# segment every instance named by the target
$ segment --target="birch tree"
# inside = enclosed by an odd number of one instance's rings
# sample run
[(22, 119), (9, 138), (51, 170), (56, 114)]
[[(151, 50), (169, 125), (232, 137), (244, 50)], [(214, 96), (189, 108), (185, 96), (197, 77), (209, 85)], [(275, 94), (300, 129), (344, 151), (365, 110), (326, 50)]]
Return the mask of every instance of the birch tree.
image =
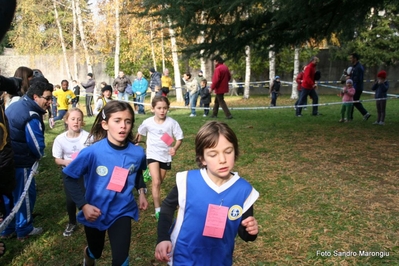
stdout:
[(297, 47), (295, 47), (294, 54), (294, 63), (293, 80), (291, 96), (290, 98), (293, 99), (297, 99), (298, 97), (298, 85), (296, 82), (296, 78), (299, 72), (299, 63), (300, 65), (299, 59), (300, 49)]
[(120, 30), (119, 11), (119, 0), (115, 0), (115, 45), (114, 64), (114, 73), (115, 79), (118, 75), (119, 71), (119, 65), (120, 45)]
[(92, 65), (89, 53), (88, 44), (86, 39), (86, 35), (85, 35), (83, 22), (81, 9), (80, 6), (79, 0), (77, 0), (75, 4), (76, 12), (77, 19), (78, 23), (79, 32), (81, 41), (84, 51), (85, 58), (87, 66), (87, 69), (88, 73), (92, 73), (93, 71)]
[(245, 58), (246, 66), (245, 75), (245, 79), (244, 90), (243, 99), (248, 99), (250, 95), (250, 87), (251, 69), (251, 51), (250, 46), (247, 45), (245, 48), (245, 52), (246, 56)]
[(64, 60), (65, 68), (67, 72), (67, 75), (69, 79), (72, 79), (72, 75), (71, 75), (68, 61), (67, 52), (66, 46), (63, 34), (63, 31), (61, 26), (57, 9), (56, 0), (53, 0), (53, 5), (54, 9), (55, 19), (57, 26), (59, 30), (59, 34), (60, 42), (62, 47), (62, 51)]
[(76, 80), (78, 80), (78, 62), (77, 58), (78, 54), (77, 47), (77, 24), (76, 7), (76, 0), (71, 0), (72, 10), (73, 20), (72, 37), (73, 41), (72, 42), (73, 62), (73, 78)]

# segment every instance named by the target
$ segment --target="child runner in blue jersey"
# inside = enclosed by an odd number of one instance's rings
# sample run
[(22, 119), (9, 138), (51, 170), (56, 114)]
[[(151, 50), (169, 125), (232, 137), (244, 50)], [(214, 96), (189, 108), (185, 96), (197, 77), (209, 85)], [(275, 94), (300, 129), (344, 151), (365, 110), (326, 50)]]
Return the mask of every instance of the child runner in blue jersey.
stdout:
[(147, 162), (151, 177), (152, 177), (152, 193), (155, 210), (155, 216), (158, 221), (161, 203), (160, 194), (161, 185), (166, 175), (166, 171), (171, 169), (172, 156), (174, 156), (182, 143), (183, 137), (183, 133), (177, 121), (167, 116), (170, 104), (168, 98), (164, 96), (155, 96), (152, 102), (152, 111), (155, 116), (145, 119), (138, 129), (138, 140), (139, 142), (142, 136), (147, 136), (146, 140), (147, 146)]
[[(197, 134), (195, 141), (196, 161), (200, 169), (177, 173), (176, 178), (176, 185), (162, 203), (158, 227), (158, 243), (155, 250), (155, 257), (159, 260), (175, 266), (184, 265), (200, 265), (215, 266), (226, 265), (231, 266), (235, 240), (237, 233), (244, 241), (254, 241), (258, 233), (257, 221), (253, 216), (253, 204), (260, 195), (251, 185), (232, 170), (239, 154), (237, 136), (227, 124), (215, 121), (211, 121), (202, 126)], [(178, 206), (178, 213), (174, 227), (171, 230), (174, 214)]]
[[(80, 109), (75, 107), (67, 111), (64, 117), (65, 124), (67, 125), (67, 130), (56, 137), (53, 144), (52, 151), (53, 156), (55, 159), (55, 163), (63, 168), (69, 165), (79, 152), (89, 144), (88, 139), (89, 133), (81, 128), (85, 125), (83, 120), (84, 114)], [(62, 177), (64, 184), (64, 188), (66, 196), (66, 205), (69, 221), (67, 226), (63, 234), (65, 236), (71, 236), (77, 225), (76, 216), (76, 205), (71, 198), (65, 186), (66, 175), (62, 172)], [(80, 177), (80, 183), (83, 188), (83, 179)]]
[[(93, 138), (94, 144), (80, 151), (79, 155), (62, 171), (67, 175), (65, 184), (68, 192), (80, 210), (77, 221), (84, 225), (88, 245), (84, 250), (84, 265), (90, 266), (95, 265), (95, 260), (101, 257), (104, 245), (105, 235), (108, 230), (112, 254), (112, 265), (128, 265), (128, 257), (131, 239), (131, 219), (138, 220), (138, 209), (147, 209), (148, 205), (145, 195), (145, 184), (141, 172), (146, 169), (146, 159), (143, 147), (135, 145), (132, 131), (134, 123), (134, 112), (129, 103), (121, 101), (110, 101), (97, 116), (90, 133), (89, 138)], [(132, 192), (133, 188), (137, 188), (139, 195), (139, 207), (137, 205)], [(84, 176), (84, 184), (87, 192), (84, 192), (78, 182), (80, 176)]]

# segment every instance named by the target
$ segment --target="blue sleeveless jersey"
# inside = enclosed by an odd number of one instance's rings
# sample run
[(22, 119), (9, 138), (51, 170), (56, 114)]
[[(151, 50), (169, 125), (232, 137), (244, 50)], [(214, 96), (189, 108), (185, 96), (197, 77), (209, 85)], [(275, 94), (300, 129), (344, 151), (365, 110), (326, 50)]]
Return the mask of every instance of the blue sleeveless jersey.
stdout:
[[(234, 177), (220, 187), (216, 186), (208, 177), (206, 170), (194, 170), (177, 174), (177, 183), (179, 198), (179, 210), (175, 226), (171, 235), (173, 247), (172, 265), (203, 265), (209, 266), (232, 265), (232, 257), (234, 248), (235, 240), (241, 220), (242, 214), (250, 208), (259, 196), (259, 194), (248, 182), (241, 178), (235, 173)], [(219, 205), (228, 207), (228, 215), (225, 230), (222, 238), (215, 238), (202, 235), (204, 228), (209, 204)]]

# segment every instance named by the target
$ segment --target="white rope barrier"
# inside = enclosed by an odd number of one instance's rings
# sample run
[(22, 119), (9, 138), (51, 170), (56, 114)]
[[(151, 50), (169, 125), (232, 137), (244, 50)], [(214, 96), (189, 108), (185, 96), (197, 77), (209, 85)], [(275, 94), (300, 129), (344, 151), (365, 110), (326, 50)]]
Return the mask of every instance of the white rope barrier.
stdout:
[(0, 232), (2, 232), (10, 223), (14, 218), (15, 214), (17, 213), (21, 206), (23, 201), (27, 196), (27, 191), (28, 191), (34, 175), (37, 173), (38, 165), (39, 167), (39, 163), (37, 160), (32, 167), (28, 180), (26, 181), (24, 189), (22, 194), (18, 201), (15, 205), (10, 213), (3, 221), (0, 225)]

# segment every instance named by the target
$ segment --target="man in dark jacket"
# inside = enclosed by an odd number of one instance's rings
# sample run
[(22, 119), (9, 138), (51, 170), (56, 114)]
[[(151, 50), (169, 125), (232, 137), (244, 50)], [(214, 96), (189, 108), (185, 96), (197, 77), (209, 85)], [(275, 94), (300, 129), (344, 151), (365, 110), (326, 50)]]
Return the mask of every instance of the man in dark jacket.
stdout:
[(151, 94), (150, 103), (152, 103), (152, 99), (154, 98), (157, 93), (161, 93), (158, 95), (161, 95), (162, 94), (161, 89), (161, 77), (162, 77), (161, 73), (157, 72), (153, 67), (149, 69), (150, 75), (149, 87), (151, 91)]
[(113, 85), (114, 89), (118, 92), (118, 100), (122, 100), (123, 99), (126, 101), (130, 100), (129, 99), (129, 94), (125, 92), (128, 85), (131, 85), (131, 82), (129, 78), (125, 76), (124, 72), (122, 71), (120, 71), (117, 78), (114, 80)]
[[(44, 78), (35, 78), (30, 81), (31, 84), (26, 94), (19, 101), (14, 103), (7, 108), (6, 113), (8, 118), (12, 148), (14, 152), (16, 187), (13, 191), (14, 202), (9, 202), (5, 201), (7, 207), (10, 212), (10, 207), (18, 201), (24, 191), (25, 183), (30, 175), (32, 170), (34, 163), (42, 158), (44, 154), (45, 143), (44, 138), (44, 128), (43, 116), (51, 103), (53, 86), (47, 82), (44, 82)], [(2, 237), (7, 238), (12, 237), (16, 231), (17, 238), (21, 240), (33, 235), (42, 233), (42, 228), (37, 228), (33, 227), (33, 219), (32, 214), (36, 199), (35, 181), (33, 178), (27, 194), (15, 217), (15, 223), (10, 223), (6, 229), (1, 234)]]
[(81, 84), (84, 89), (85, 87), (86, 93), (86, 102), (85, 100), (86, 106), (86, 113), (88, 117), (94, 116), (93, 115), (93, 111), (91, 105), (93, 99), (93, 95), (95, 87), (95, 81), (92, 73), (88, 73), (87, 76), (88, 79), (87, 82), (83, 83), (83, 81)]
[[(363, 91), (363, 90), (364, 68), (359, 61), (360, 57), (357, 53), (353, 53), (350, 55), (350, 59), (352, 64), (352, 69), (350, 73), (346, 73), (349, 75), (348, 78), (352, 79), (353, 83), (353, 87), (355, 88), (355, 95), (353, 96), (353, 100), (356, 101), (360, 100), (361, 95)], [(363, 116), (363, 120), (368, 120), (371, 115), (368, 112), (363, 106), (361, 102), (353, 103), (353, 107), (356, 107), (362, 115)], [(353, 116), (354, 108), (352, 108), (351, 113), (350, 119), (353, 120)]]
[(216, 95), (215, 101), (213, 109), (212, 117), (215, 118), (217, 117), (219, 108), (219, 104), (221, 106), (224, 112), (227, 119), (231, 119), (233, 118), (230, 112), (224, 99), (224, 94), (229, 92), (229, 82), (231, 78), (230, 72), (228, 68), (224, 63), (224, 61), (220, 55), (218, 55), (213, 58), (215, 65), (215, 70), (212, 78), (211, 91), (214, 91)]

